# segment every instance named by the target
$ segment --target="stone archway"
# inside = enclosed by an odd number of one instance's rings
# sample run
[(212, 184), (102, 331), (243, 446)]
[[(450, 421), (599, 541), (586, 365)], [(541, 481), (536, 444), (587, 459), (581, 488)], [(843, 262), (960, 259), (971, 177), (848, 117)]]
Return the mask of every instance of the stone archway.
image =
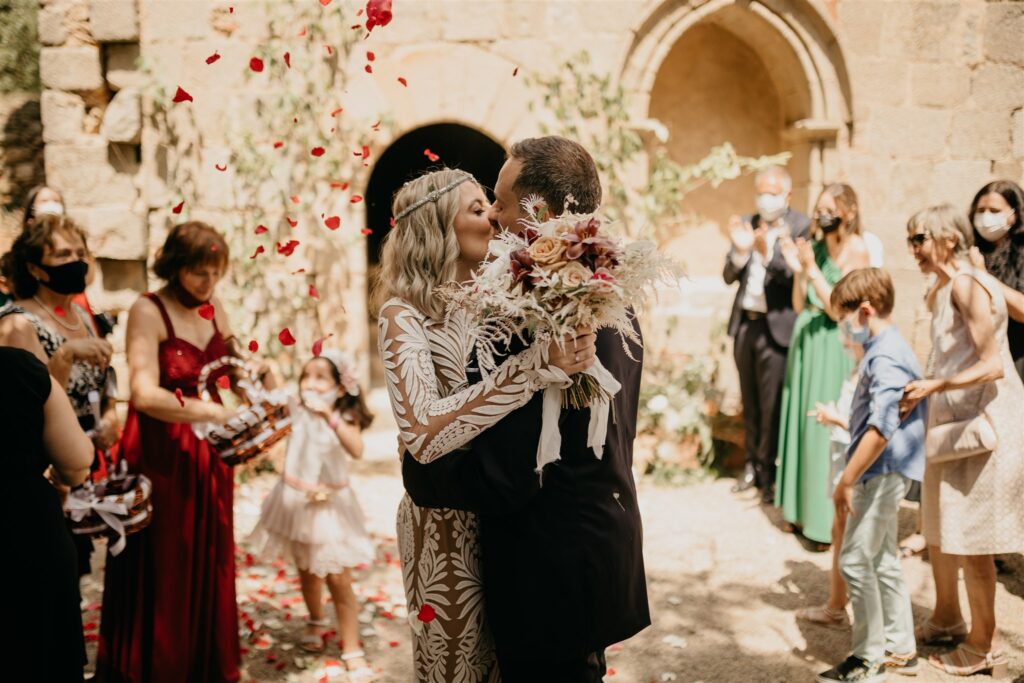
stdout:
[[(490, 193), (505, 158), (505, 151), (501, 144), (476, 128), (457, 123), (434, 123), (413, 129), (397, 137), (380, 155), (369, 177), (365, 195), (367, 225), (375, 227), (366, 242), (367, 283), (374, 283), (382, 243), (387, 232), (390, 219), (392, 198), (404, 182), (432, 168), (443, 166), (462, 169), (472, 174)], [(377, 353), (371, 353), (371, 383), (378, 384), (384, 378)], [(376, 335), (375, 312), (368, 305), (370, 349), (376, 349)], [(425, 153), (426, 149), (438, 156), (438, 161), (432, 161)]]
[[(682, 164), (698, 160), (711, 146), (730, 140), (741, 154), (751, 156), (788, 150), (792, 153), (789, 169), (794, 178), (794, 205), (805, 210), (819, 189), (838, 169), (836, 149), (849, 143), (852, 104), (846, 66), (830, 22), (807, 0), (707, 0), (703, 3), (668, 0), (657, 5), (636, 27), (636, 37), (628, 50), (622, 80), (634, 90), (637, 117), (658, 117), (674, 132), (669, 144), (671, 155)], [(687, 198), (690, 209), (720, 223), (732, 212), (750, 209), (749, 181), (739, 179), (714, 190), (697, 191)]]

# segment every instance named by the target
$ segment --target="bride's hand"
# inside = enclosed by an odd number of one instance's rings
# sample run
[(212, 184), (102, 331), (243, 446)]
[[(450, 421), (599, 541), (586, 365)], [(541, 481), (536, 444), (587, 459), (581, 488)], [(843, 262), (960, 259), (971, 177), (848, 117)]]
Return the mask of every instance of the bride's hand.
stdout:
[(594, 364), (596, 357), (596, 334), (589, 329), (578, 328), (575, 334), (566, 335), (560, 349), (558, 342), (551, 342), (548, 348), (549, 365), (557, 367), (570, 376), (584, 371)]

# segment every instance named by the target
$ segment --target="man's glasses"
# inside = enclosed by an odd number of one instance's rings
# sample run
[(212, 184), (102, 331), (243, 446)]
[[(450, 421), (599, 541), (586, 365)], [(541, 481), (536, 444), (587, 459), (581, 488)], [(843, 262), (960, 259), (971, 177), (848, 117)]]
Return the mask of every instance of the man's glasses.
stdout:
[(924, 233), (918, 233), (907, 237), (907, 245), (910, 247), (921, 247), (931, 236), (926, 232)]

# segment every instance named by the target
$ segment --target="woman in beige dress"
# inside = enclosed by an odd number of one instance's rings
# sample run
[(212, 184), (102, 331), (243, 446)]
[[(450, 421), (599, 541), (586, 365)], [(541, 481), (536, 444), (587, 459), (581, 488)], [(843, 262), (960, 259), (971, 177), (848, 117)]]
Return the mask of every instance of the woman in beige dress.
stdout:
[[(395, 224), (383, 247), (377, 294), (379, 301), (379, 347), (389, 393), (405, 454), (424, 464), (467, 445), (475, 436), (530, 400), (534, 393), (547, 385), (537, 369), (557, 368), (569, 376), (590, 366), (595, 354), (595, 335), (580, 333), (560, 351), (556, 344), (545, 350), (534, 345), (507, 359), (487, 381), (471, 384), (468, 376), (472, 347), (472, 321), (457, 310), (446, 317), (440, 290), (443, 285), (466, 281), (485, 258), (493, 229), (485, 214), (489, 205), (483, 192), (472, 176), (462, 171), (442, 169), (410, 181), (397, 192), (393, 205)], [(413, 632), (414, 669), (418, 683), (492, 683), (500, 680), (492, 641), (485, 624), (476, 515), (460, 510), (419, 508), (405, 495), (398, 510), (398, 540), (410, 622)]]
[[(922, 271), (937, 276), (927, 300), (933, 315), (932, 330), (933, 347), (928, 379), (913, 382), (905, 388), (905, 407), (929, 397), (929, 426), (973, 418), (984, 409), (994, 425), (999, 445), (990, 453), (926, 465), (922, 503), (923, 522), (936, 589), (936, 604), (932, 615), (916, 630), (919, 642), (964, 641), (955, 651), (929, 660), (947, 673), (960, 676), (987, 671), (995, 677), (1006, 676), (1007, 659), (998, 646), (994, 607), (996, 575), (993, 555), (1024, 550), (1024, 427), (1020, 419), (1020, 408), (1024, 403), (1024, 386), (1015, 370), (1007, 341), (1007, 305), (1000, 283), (967, 261), (973, 232), (963, 214), (947, 204), (918, 212), (908, 223), (908, 243)], [(971, 616), (970, 631), (963, 620), (958, 595), (958, 569), (962, 562)]]

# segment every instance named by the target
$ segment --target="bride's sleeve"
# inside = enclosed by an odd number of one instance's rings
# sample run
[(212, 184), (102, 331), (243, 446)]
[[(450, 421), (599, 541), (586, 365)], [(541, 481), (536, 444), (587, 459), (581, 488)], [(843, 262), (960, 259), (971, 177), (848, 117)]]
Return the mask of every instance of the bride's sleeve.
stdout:
[[(535, 392), (548, 385), (533, 367), (533, 355), (537, 351), (530, 349), (506, 359), (486, 381), (471, 385), (451, 395), (442, 397), (435, 372), (435, 366), (423, 321), (418, 313), (399, 305), (389, 305), (382, 310), (379, 319), (379, 345), (390, 401), (400, 432), (400, 437), (409, 454), (421, 463), (428, 463), (466, 444), (478, 434), (528, 402)], [(463, 362), (461, 349), (452, 348), (440, 365)]]

